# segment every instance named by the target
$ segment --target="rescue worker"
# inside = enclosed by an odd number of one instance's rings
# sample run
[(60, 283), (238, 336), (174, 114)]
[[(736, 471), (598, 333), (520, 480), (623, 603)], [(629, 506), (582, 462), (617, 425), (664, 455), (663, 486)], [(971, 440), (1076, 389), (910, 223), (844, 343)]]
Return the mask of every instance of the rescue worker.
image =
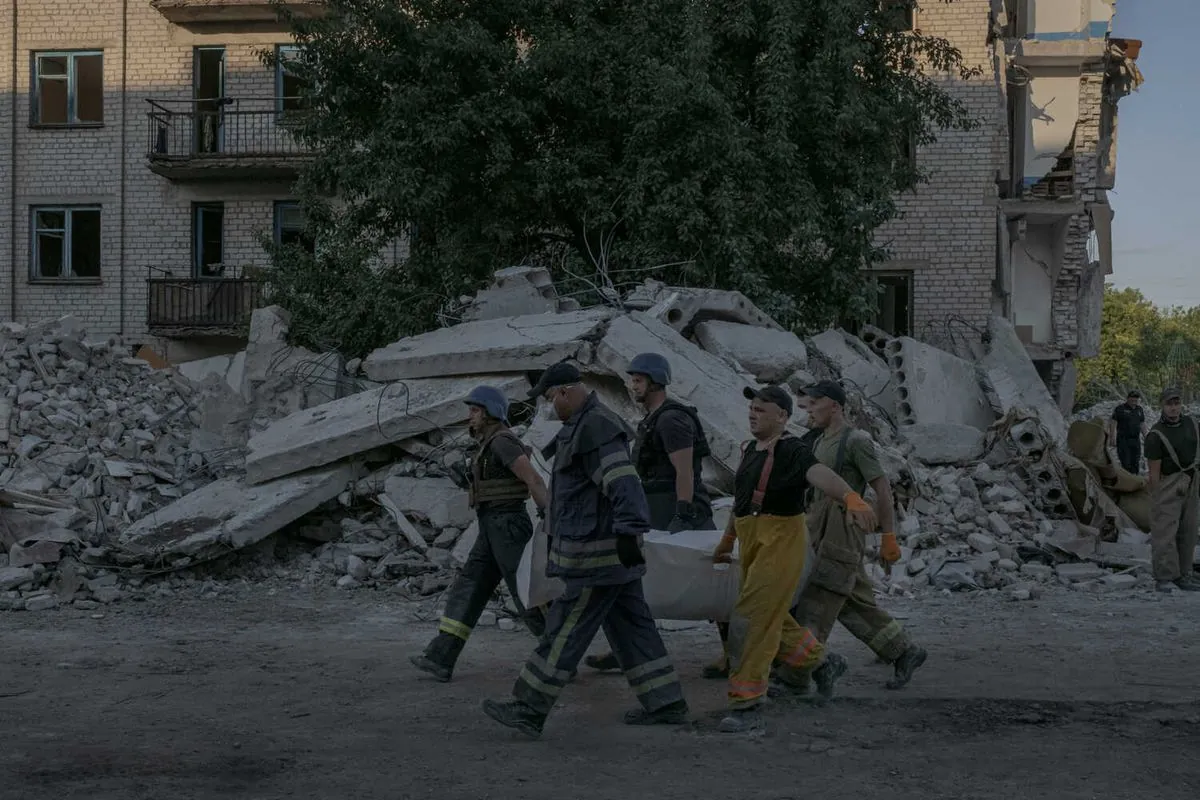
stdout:
[(1145, 441), (1152, 505), (1151, 533), (1152, 567), (1159, 591), (1170, 592), (1180, 589), (1187, 591), (1200, 591), (1200, 583), (1193, 575), (1194, 552), (1198, 538), (1198, 508), (1200, 504), (1200, 490), (1196, 476), (1200, 461), (1200, 426), (1195, 418), (1183, 413), (1180, 389), (1168, 388), (1161, 393), (1162, 416), (1152, 427)]
[(788, 614), (803, 571), (808, 546), (804, 510), (805, 495), (810, 484), (841, 500), (855, 524), (870, 529), (876, 524), (873, 510), (838, 475), (815, 460), (813, 453), (785, 430), (794, 405), (788, 392), (775, 385), (759, 390), (745, 389), (744, 394), (750, 402), (749, 426), (754, 439), (745, 444), (735, 479), (734, 509), (724, 534), (713, 554), (714, 563), (729, 563), (736, 542), (740, 547), (741, 590), (730, 622), (729, 645), (731, 668), (728, 686), (729, 714), (719, 723), (721, 732), (741, 732), (762, 727), (760, 706), (766, 696), (773, 661), (776, 665), (776, 677), (787, 686), (811, 673), (823, 698), (832, 697), (834, 684), (847, 668), (844, 657), (826, 652), (822, 643)]
[[(634, 357), (628, 370), (631, 394), (647, 413), (638, 427), (632, 457), (647, 496), (651, 529), (675, 532), (686, 530), (714, 530), (711, 500), (702, 481), (702, 459), (710, 454), (706, 436), (695, 409), (667, 396), (666, 387), (672, 382), (668, 359), (657, 353), (644, 353)], [(616, 669), (620, 666), (615, 655), (611, 652), (602, 655), (588, 656), (584, 663), (591, 668), (603, 671)], [(718, 624), (724, 643), (726, 626)]]
[(1138, 475), (1140, 471), (1142, 439), (1147, 433), (1145, 413), (1140, 403), (1140, 392), (1133, 390), (1128, 393), (1126, 401), (1115, 408), (1108, 425), (1108, 438), (1115, 442), (1118, 459), (1122, 467), (1131, 474)]
[(488, 716), (531, 737), (540, 736), (547, 717), (596, 634), (602, 627), (642, 708), (625, 713), (626, 725), (681, 724), (687, 721), (688, 707), (677, 675), (644, 596), (642, 578), (646, 571), (640, 538), (650, 527), (646, 498), (629, 453), (628, 432), (623, 422), (582, 385), (579, 370), (564, 361), (545, 370), (529, 396), (545, 398), (563, 424), (555, 440), (548, 515), (549, 552), (547, 575), (562, 578), (565, 592), (551, 604), (543, 637), (517, 677), (510, 700), (484, 700), (483, 709)]
[(507, 426), (508, 401), (502, 392), (491, 386), (479, 386), (472, 390), (465, 401), (469, 410), (468, 424), (471, 436), (480, 444), (471, 462), (468, 483), (470, 502), (477, 515), (479, 534), (464, 566), (447, 593), (445, 611), (439, 622), (439, 632), (421, 654), (410, 657), (413, 665), (442, 682), (450, 681), (455, 665), (480, 616), (501, 581), (505, 581), (527, 627), (539, 638), (545, 628), (541, 610), (524, 610), (518, 598), (516, 572), (526, 546), (533, 534), (533, 528), (524, 503), (531, 495), (541, 514), (548, 503), (546, 487), (531, 463), (528, 450)]
[[(890, 689), (902, 689), (928, 657), (926, 651), (913, 643), (901, 624), (876, 604), (873, 586), (864, 568), (865, 530), (846, 525), (834, 502), (815, 493), (808, 512), (809, 529), (817, 562), (797, 607), (798, 620), (812, 630), (820, 641), (825, 642), (838, 621), (876, 654), (880, 661), (893, 665), (894, 675), (885, 685)], [(901, 557), (894, 531), (894, 507), (890, 484), (876, 454), (875, 444), (868, 433), (851, 427), (844, 415), (846, 396), (842, 387), (834, 381), (821, 381), (800, 391), (808, 399), (809, 425), (820, 434), (813, 445), (815, 459), (834, 470), (856, 493), (863, 494), (869, 484), (875, 494), (875, 513), (883, 531), (880, 556), (887, 569)]]

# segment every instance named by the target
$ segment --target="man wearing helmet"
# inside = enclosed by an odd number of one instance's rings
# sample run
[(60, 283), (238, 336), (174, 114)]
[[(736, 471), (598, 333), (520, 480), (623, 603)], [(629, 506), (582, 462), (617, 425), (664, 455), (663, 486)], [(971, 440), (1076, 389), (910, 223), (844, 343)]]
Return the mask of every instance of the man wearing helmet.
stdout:
[[(445, 611), (440, 620), (438, 633), (421, 654), (410, 657), (414, 666), (443, 682), (451, 680), (455, 663), (481, 614), (502, 579), (507, 583), (514, 601), (520, 609), (516, 581), (517, 567), (534, 530), (524, 504), (531, 495), (541, 515), (548, 503), (546, 487), (531, 463), (527, 449), (507, 426), (508, 400), (501, 391), (489, 386), (478, 386), (467, 397), (469, 431), (480, 446), (470, 464), (469, 487), (470, 501), (477, 514), (479, 535), (460, 573), (448, 591)], [(540, 636), (545, 627), (541, 611), (521, 609), (525, 623), (534, 634)]]
[[(670, 364), (665, 357), (657, 353), (645, 353), (635, 356), (627, 370), (631, 394), (647, 413), (638, 427), (632, 458), (647, 498), (652, 529), (671, 531), (715, 529), (710, 497), (701, 479), (701, 460), (711, 453), (706, 436), (695, 409), (667, 396), (666, 388), (671, 382)], [(620, 668), (616, 657), (611, 653), (587, 657), (584, 662), (595, 670), (614, 670)], [(722, 640), (726, 633), (721, 625)]]

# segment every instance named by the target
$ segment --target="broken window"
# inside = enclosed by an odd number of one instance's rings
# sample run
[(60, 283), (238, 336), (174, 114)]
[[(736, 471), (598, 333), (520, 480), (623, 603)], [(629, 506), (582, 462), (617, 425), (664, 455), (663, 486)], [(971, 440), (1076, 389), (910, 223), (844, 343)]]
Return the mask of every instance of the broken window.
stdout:
[(36, 52), (34, 58), (32, 121), (34, 125), (94, 125), (103, 123), (103, 57), (100, 51)]
[(915, 0), (882, 0), (881, 10), (886, 21), (888, 29), (899, 31), (912, 31), (916, 29), (916, 18), (917, 10)]
[(99, 207), (32, 207), (33, 240), (32, 244), (31, 279), (100, 279), (101, 251), (101, 211)]
[(305, 106), (304, 96), (308, 87), (307, 81), (297, 74), (294, 65), (300, 55), (300, 47), (293, 45), (279, 45), (276, 49), (275, 67), (276, 73), (276, 100), (277, 110), (282, 113), (301, 111)]
[(280, 201), (275, 204), (274, 235), (274, 240), (277, 245), (297, 244), (309, 254), (315, 254), (315, 240), (305, 231), (305, 220), (301, 206), (295, 201)]
[(865, 324), (872, 325), (883, 330), (893, 336), (913, 336), (912, 325), (913, 270), (897, 270), (865, 273), (867, 277), (874, 280), (878, 291), (875, 312), (865, 319), (856, 320), (844, 318), (838, 321), (838, 326), (855, 335), (859, 334)]
[(214, 278), (221, 277), (224, 271), (223, 256), (223, 229), (224, 207), (223, 203), (197, 203), (193, 205), (193, 276), (199, 278)]

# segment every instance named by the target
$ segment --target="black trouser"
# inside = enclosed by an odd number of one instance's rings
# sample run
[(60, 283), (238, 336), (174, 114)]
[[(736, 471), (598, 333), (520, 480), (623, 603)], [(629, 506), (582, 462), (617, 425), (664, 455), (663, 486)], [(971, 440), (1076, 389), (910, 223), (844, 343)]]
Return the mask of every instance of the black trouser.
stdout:
[(447, 593), (445, 611), (439, 623), (439, 633), (426, 648), (425, 656), (438, 664), (452, 668), (463, 649), (476, 623), (502, 580), (506, 582), (526, 625), (535, 635), (540, 636), (544, 629), (544, 620), (540, 610), (527, 611), (522, 607), (517, 590), (516, 572), (525, 548), (533, 533), (531, 521), (527, 513), (522, 509), (518, 511), (495, 511), (481, 510), (478, 515), (479, 535), (462, 569)]
[(683, 699), (682, 688), (644, 596), (641, 578), (621, 585), (591, 586), (568, 583), (562, 596), (553, 602), (548, 612), (546, 630), (537, 647), (522, 669), (513, 689), (513, 696), (542, 715), (548, 715), (562, 690), (570, 680), (596, 634), (603, 628), (629, 684), (645, 709), (653, 712)]
[(1141, 451), (1141, 442), (1140, 437), (1119, 437), (1116, 441), (1117, 454), (1122, 467), (1128, 472), (1136, 475), (1140, 473)]

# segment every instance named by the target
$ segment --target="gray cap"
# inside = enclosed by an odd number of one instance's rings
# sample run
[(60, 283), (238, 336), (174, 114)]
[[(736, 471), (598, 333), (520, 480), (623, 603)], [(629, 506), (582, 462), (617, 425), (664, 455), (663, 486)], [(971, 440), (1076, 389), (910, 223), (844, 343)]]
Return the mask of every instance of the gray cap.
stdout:
[(1164, 389), (1161, 395), (1161, 402), (1165, 403), (1175, 399), (1181, 399), (1182, 393), (1180, 389), (1176, 387), (1169, 387)]

